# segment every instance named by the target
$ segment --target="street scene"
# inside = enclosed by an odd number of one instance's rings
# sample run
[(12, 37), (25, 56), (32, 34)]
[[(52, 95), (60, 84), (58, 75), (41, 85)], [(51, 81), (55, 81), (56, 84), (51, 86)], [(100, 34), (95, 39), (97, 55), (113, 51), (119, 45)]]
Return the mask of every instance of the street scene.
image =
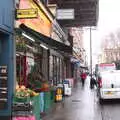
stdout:
[(0, 120), (120, 120), (120, 46), (120, 17), (119, 13), (120, 9), (120, 0), (44, 0), (0, 0)]
[(77, 120), (119, 120), (119, 119), (120, 101), (118, 100), (110, 101), (112, 100), (106, 101), (104, 101), (104, 104), (100, 105), (96, 94), (96, 89), (92, 90), (89, 87), (89, 81), (90, 77), (89, 76), (86, 80), (86, 82), (84, 88), (81, 87), (81, 83), (78, 83), (77, 87), (75, 88), (74, 89), (71, 97), (67, 97), (63, 103), (57, 103), (57, 104), (53, 110), (47, 115), (49, 116), (43, 117), (43, 120), (74, 120), (72, 119)]

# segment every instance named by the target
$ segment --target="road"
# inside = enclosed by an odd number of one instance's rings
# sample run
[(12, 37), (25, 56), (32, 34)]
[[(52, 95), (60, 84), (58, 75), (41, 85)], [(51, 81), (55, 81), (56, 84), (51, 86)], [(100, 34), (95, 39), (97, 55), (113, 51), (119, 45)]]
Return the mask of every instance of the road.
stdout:
[(64, 102), (62, 103), (57, 103), (52, 111), (45, 117), (41, 120), (120, 120), (120, 101), (105, 101), (102, 106), (99, 103), (96, 94), (96, 90), (91, 90), (89, 87), (89, 77), (86, 81), (85, 86), (86, 87), (82, 88), (80, 82), (73, 90), (73, 92), (71, 97), (66, 97)]

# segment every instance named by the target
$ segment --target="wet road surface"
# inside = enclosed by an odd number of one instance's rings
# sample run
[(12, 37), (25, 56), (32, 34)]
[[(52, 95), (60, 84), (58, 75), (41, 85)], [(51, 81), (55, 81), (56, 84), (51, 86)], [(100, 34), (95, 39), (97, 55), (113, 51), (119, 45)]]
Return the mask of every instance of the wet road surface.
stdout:
[(89, 85), (89, 77), (87, 80), (84, 88), (82, 88), (80, 83), (78, 84), (76, 88), (73, 89), (73, 92), (71, 97), (66, 97), (64, 102), (62, 103), (57, 103), (52, 111), (45, 117), (41, 120), (120, 120), (120, 101), (105, 101), (102, 106), (99, 103), (96, 94), (96, 90), (90, 90)]

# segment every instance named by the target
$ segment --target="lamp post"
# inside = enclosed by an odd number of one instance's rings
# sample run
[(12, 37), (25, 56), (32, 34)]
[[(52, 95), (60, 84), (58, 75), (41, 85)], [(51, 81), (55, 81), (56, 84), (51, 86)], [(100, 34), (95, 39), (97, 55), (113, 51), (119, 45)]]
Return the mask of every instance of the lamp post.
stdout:
[(90, 28), (90, 67), (91, 77), (92, 79), (92, 35), (91, 26)]

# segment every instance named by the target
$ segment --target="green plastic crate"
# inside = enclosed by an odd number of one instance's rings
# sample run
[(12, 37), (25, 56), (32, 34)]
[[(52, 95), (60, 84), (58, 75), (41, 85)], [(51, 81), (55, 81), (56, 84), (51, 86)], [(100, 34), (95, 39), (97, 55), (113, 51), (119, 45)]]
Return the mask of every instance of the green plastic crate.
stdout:
[(31, 97), (30, 100), (32, 101), (33, 105), (33, 114), (35, 115), (36, 119), (36, 120), (40, 120), (40, 95), (36, 95), (38, 96)]
[(29, 102), (30, 101), (30, 97), (20, 98), (19, 98), (15, 96), (13, 98), (13, 103), (16, 102), (23, 102), (21, 103)]
[(51, 93), (49, 92), (44, 92), (44, 112), (48, 112), (51, 106)]
[(53, 106), (55, 99), (55, 94), (54, 90), (52, 90), (48, 92), (44, 92), (44, 112), (48, 112)]
[(55, 100), (55, 94), (54, 90), (51, 90), (50, 94), (51, 98), (51, 106), (54, 104)]

